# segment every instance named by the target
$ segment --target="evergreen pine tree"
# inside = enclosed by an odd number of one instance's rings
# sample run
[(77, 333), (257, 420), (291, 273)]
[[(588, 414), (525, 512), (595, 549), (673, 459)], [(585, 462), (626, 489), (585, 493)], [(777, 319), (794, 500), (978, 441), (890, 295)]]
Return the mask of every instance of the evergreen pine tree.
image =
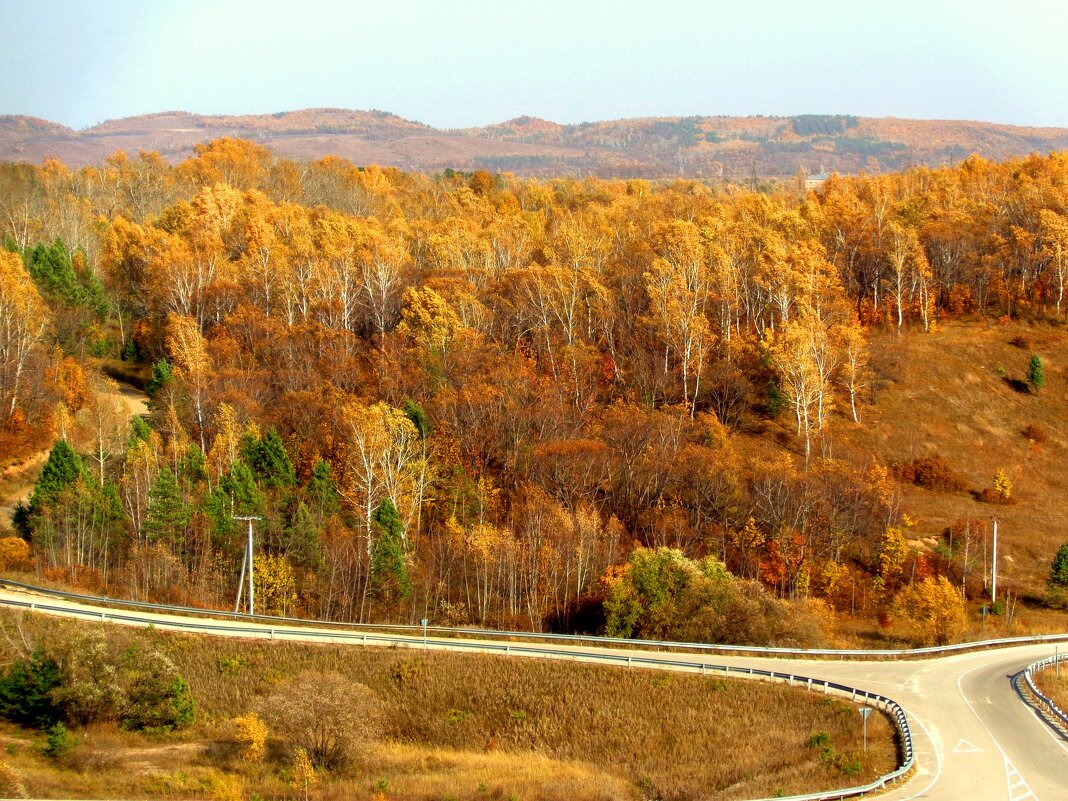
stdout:
[(282, 439), (273, 426), (258, 442), (243, 443), (246, 450), (245, 457), (253, 471), (260, 485), (267, 489), (291, 487), (297, 482), (295, 472)]
[(183, 498), (176, 477), (167, 467), (160, 470), (150, 490), (148, 507), (144, 527), (147, 537), (154, 542), (161, 542), (171, 548), (182, 541), (189, 518), (187, 506)]
[(371, 577), (377, 587), (384, 588), (390, 583), (394, 584), (400, 597), (405, 598), (410, 594), (410, 580), (404, 560), (403, 537), (403, 524), (393, 503), (387, 498), (382, 501), (371, 517), (376, 536), (371, 555)]
[(330, 467), (324, 460), (318, 460), (313, 467), (312, 473), (305, 490), (311, 509), (318, 517), (321, 522), (340, 510), (339, 496), (330, 475)]
[(241, 515), (259, 515), (264, 502), (264, 496), (257, 486), (252, 472), (244, 462), (239, 460), (234, 463), (230, 472), (223, 476), (220, 482), (220, 487), (232, 501), (232, 514)]
[(194, 486), (207, 480), (208, 476), (206, 458), (204, 453), (196, 443), (190, 445), (190, 446), (180, 464), (180, 472), (186, 484)]
[(430, 432), (429, 422), (424, 411), (420, 405), (412, 400), (408, 400), (403, 408), (403, 412), (413, 424), (417, 430), (421, 439), (425, 439), (429, 436)]
[(60, 439), (54, 445), (36, 483), (35, 488), (30, 500), (29, 508), (31, 515), (39, 512), (44, 507), (52, 504), (62, 492), (75, 484), (80, 476), (89, 484), (84, 462), (65, 439)]
[(152, 398), (167, 385), (173, 378), (173, 368), (170, 362), (165, 358), (159, 360), (152, 365), (152, 378), (146, 386), (144, 391)]
[(1037, 354), (1033, 354), (1030, 361), (1027, 374), (1027, 381), (1032, 390), (1036, 395), (1042, 389), (1045, 383), (1044, 368), (1041, 358)]
[(1068, 589), (1068, 541), (1060, 546), (1052, 562), (1049, 580), (1050, 585), (1057, 587)]
[(82, 299), (82, 293), (77, 276), (74, 271), (65, 244), (57, 238), (50, 247), (40, 243), (27, 253), (26, 258), (28, 272), (43, 293), (47, 296), (60, 299), (70, 305), (77, 305)]
[(286, 528), (284, 547), (285, 553), (297, 567), (316, 569), (322, 564), (322, 556), (320, 546), (321, 529), (304, 501), (299, 501), (293, 514), (292, 524)]
[(139, 441), (148, 442), (151, 437), (151, 429), (147, 422), (138, 415), (131, 417), (130, 426), (131, 429), (130, 436), (127, 442), (127, 448), (131, 447)]

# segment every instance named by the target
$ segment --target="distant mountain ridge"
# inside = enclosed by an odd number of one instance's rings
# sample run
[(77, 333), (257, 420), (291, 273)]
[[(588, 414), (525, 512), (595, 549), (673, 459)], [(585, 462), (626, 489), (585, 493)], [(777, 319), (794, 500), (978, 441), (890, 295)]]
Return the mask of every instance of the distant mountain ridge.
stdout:
[(117, 150), (154, 150), (173, 162), (191, 155), (194, 144), (229, 135), (259, 142), (284, 157), (310, 160), (333, 154), (360, 164), (374, 163), (427, 173), (445, 169), (507, 171), (523, 175), (593, 175), (612, 177), (740, 179), (822, 172), (887, 172), (919, 164), (934, 166), (955, 162), (973, 153), (992, 159), (1068, 149), (1068, 129), (1013, 126), (971, 121), (914, 120), (831, 115), (725, 117), (715, 116), (639, 118), (564, 125), (527, 115), (486, 127), (451, 130), (439, 129), (386, 112), (323, 108), (259, 115), (205, 115), (175, 111), (110, 120), (81, 131), (30, 116), (0, 115), (0, 161), (39, 163), (53, 157), (75, 167), (98, 163)]

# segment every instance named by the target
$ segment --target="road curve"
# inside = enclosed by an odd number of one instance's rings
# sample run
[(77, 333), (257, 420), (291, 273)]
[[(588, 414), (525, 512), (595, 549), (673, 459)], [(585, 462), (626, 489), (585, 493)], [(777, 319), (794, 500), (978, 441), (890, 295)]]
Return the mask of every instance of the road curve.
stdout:
[[(1052, 651), (1051, 645), (1027, 645), (919, 660), (870, 660), (796, 659), (716, 655), (714, 662), (736, 669), (755, 669), (794, 673), (833, 681), (892, 698), (906, 709), (912, 729), (918, 765), (912, 778), (879, 796), (892, 801), (921, 798), (936, 801), (1062, 801), (1068, 797), (1068, 745), (1048, 728), (1017, 696), (1009, 678)], [(148, 612), (131, 613), (10, 589), (0, 589), (0, 604), (23, 604), (34, 599), (56, 609), (51, 614), (77, 614), (84, 619), (86, 611), (120, 624), (124, 616), (165, 628), (198, 622), (218, 636), (274, 636), (320, 642), (332, 633), (309, 626), (279, 626)], [(640, 648), (621, 649), (551, 643), (538, 646), (556, 656), (581, 660), (598, 654), (662, 658), (664, 653)], [(699, 664), (710, 661), (710, 655), (675, 653), (671, 660)], [(429, 637), (428, 647), (449, 648), (450, 638)], [(501, 642), (486, 642), (485, 646), (500, 649)]]

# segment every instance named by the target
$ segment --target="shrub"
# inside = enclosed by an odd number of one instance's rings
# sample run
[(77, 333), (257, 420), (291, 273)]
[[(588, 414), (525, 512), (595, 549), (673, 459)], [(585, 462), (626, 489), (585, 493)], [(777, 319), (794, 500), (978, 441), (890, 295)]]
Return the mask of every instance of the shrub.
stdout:
[(95, 631), (71, 640), (58, 657), (62, 684), (52, 692), (52, 697), (63, 710), (67, 719), (84, 725), (96, 721), (111, 719), (115, 717), (124, 698), (116, 659), (109, 649), (101, 632)]
[(1011, 480), (1005, 472), (999, 469), (995, 476), (992, 488), (985, 488), (981, 491), (979, 496), (982, 501), (988, 503), (1002, 505), (1012, 505), (1016, 503), (1016, 499), (1012, 497), (1013, 487)]
[(954, 471), (945, 458), (938, 454), (918, 457), (908, 463), (896, 466), (896, 471), (902, 480), (928, 489), (946, 491), (958, 491), (964, 489), (965, 481), (959, 474)]
[(1044, 367), (1041, 359), (1037, 354), (1033, 354), (1029, 363), (1027, 374), (1027, 381), (1033, 393), (1037, 394), (1043, 387), (1045, 383)]
[(0, 798), (9, 799), (24, 799), (29, 797), (26, 789), (13, 769), (4, 762), (0, 762)]
[(210, 787), (211, 801), (243, 801), (244, 795), (244, 783), (239, 776), (221, 774), (212, 777)]
[(75, 747), (76, 743), (62, 722), (57, 722), (46, 730), (46, 744), (44, 750), (44, 754), (49, 757), (55, 759), (69, 752)]
[(29, 659), (13, 663), (0, 680), (0, 717), (23, 726), (45, 728), (57, 722), (62, 712), (53, 700), (53, 693), (61, 684), (60, 670), (56, 662), (39, 651), (35, 651)]
[(1029, 440), (1036, 443), (1041, 444), (1045, 443), (1048, 439), (1048, 435), (1045, 429), (1039, 424), (1032, 423), (1027, 425), (1023, 431), (1023, 435)]
[(257, 762), (263, 759), (268, 733), (268, 728), (261, 718), (253, 712), (234, 719), (237, 729), (236, 739), (241, 748), (241, 756), (244, 761)]
[(1052, 561), (1049, 579), (1049, 583), (1052, 587), (1068, 589), (1068, 541), (1060, 546)]
[(195, 721), (195, 705), (187, 683), (178, 673), (174, 663), (165, 655), (153, 649), (135, 654), (127, 690), (127, 697), (120, 719), (122, 727), (129, 730), (168, 731), (185, 728)]
[(321, 673), (309, 671), (301, 674), (262, 699), (258, 707), (259, 714), (288, 751), (296, 756), (302, 748), (316, 767), (327, 769), (338, 768), (361, 756), (381, 730), (383, 719), (382, 707), (376, 695), (364, 685), (352, 682), (336, 673)]
[(786, 407), (786, 399), (776, 381), (773, 378), (768, 384), (765, 396), (764, 406), (765, 412), (768, 418), (773, 419), (777, 419)]
[(807, 745), (810, 748), (819, 748), (821, 749), (830, 745), (830, 739), (828, 734), (822, 730), (813, 734), (808, 738)]
[(22, 538), (15, 536), (0, 537), (0, 570), (27, 570), (30, 566), (30, 548), (28, 543)]
[(318, 778), (307, 752), (304, 748), (297, 748), (294, 757), (292, 782), (294, 787), (303, 794), (304, 800), (308, 801), (310, 790), (317, 784)]
[(1043, 602), (1048, 608), (1064, 611), (1068, 611), (1068, 590), (1060, 587), (1050, 587), (1043, 597)]
[(603, 603), (606, 633), (610, 636), (743, 644), (810, 645), (820, 643), (819, 625), (802, 607), (772, 598), (757, 583), (738, 579), (728, 572), (722, 563), (712, 557), (698, 561), (690, 560), (677, 550), (668, 548), (648, 549), (639, 547), (632, 552), (626, 565), (609, 569), (602, 579), (606, 592)]

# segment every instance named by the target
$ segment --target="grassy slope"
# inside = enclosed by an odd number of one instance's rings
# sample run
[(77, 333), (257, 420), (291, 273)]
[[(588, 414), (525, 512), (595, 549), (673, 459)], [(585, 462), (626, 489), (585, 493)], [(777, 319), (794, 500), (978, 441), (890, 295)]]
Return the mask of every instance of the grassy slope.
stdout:
[[(197, 727), (179, 736), (155, 742), (102, 724), (89, 731), (62, 770), (50, 765), (16, 728), (0, 729), (0, 741), (9, 744), (7, 759), (38, 797), (146, 796), (184, 798), (207, 794), (223, 773), (237, 775), (265, 799), (289, 794), (278, 765), (244, 766), (229, 743), (231, 718), (246, 711), (257, 697), (302, 670), (335, 670), (372, 688), (387, 707), (387, 738), (348, 776), (323, 783), (322, 798), (368, 798), (376, 784), (390, 787), (389, 796), (420, 799), (453, 798), (592, 799), (653, 797), (730, 799), (799, 792), (866, 781), (892, 768), (895, 758), (892, 729), (882, 716), (869, 723), (870, 751), (861, 752), (859, 717), (851, 704), (802, 690), (761, 683), (543, 661), (398, 650), (233, 641), (101, 627), (117, 649), (151, 638), (171, 655), (189, 681), (201, 713)], [(21, 628), (45, 646), (73, 636), (85, 626), (30, 616)], [(824, 730), (836, 754), (861, 760), (854, 776), (806, 745), (809, 736)]]
[[(939, 493), (904, 485), (904, 511), (916, 521), (912, 536), (932, 547), (955, 520), (967, 517), (987, 520), (994, 515), (1000, 518), (999, 547), (1002, 560), (999, 575), (1004, 587), (1041, 594), (1056, 547), (1068, 540), (1068, 514), (1059, 502), (1068, 495), (1068, 474), (1061, 470), (1068, 446), (1068, 408), (1063, 404), (1068, 381), (1068, 333), (1061, 327), (973, 324), (948, 326), (934, 334), (879, 335), (873, 345), (886, 351), (899, 380), (880, 393), (876, 407), (864, 409), (864, 426), (843, 425), (838, 437), (840, 452), (858, 458), (874, 453), (886, 463), (904, 462), (925, 454), (940, 453), (967, 482), (966, 491)], [(1016, 505), (1004, 506), (981, 503), (972, 493), (991, 486), (998, 469), (1004, 469), (1013, 482)], [(1038, 396), (1026, 391), (1026, 371), (1032, 353), (1039, 353), (1045, 366), (1046, 386)], [(1030, 442), (1022, 433), (1029, 424), (1038, 424), (1049, 434), (1044, 444)], [(1009, 342), (1019, 336), (1029, 344), (1022, 348)]]
[(1052, 700), (1063, 711), (1068, 710), (1068, 668), (1062, 662), (1059, 677), (1054, 669), (1047, 669), (1034, 675), (1034, 681), (1039, 690)]

